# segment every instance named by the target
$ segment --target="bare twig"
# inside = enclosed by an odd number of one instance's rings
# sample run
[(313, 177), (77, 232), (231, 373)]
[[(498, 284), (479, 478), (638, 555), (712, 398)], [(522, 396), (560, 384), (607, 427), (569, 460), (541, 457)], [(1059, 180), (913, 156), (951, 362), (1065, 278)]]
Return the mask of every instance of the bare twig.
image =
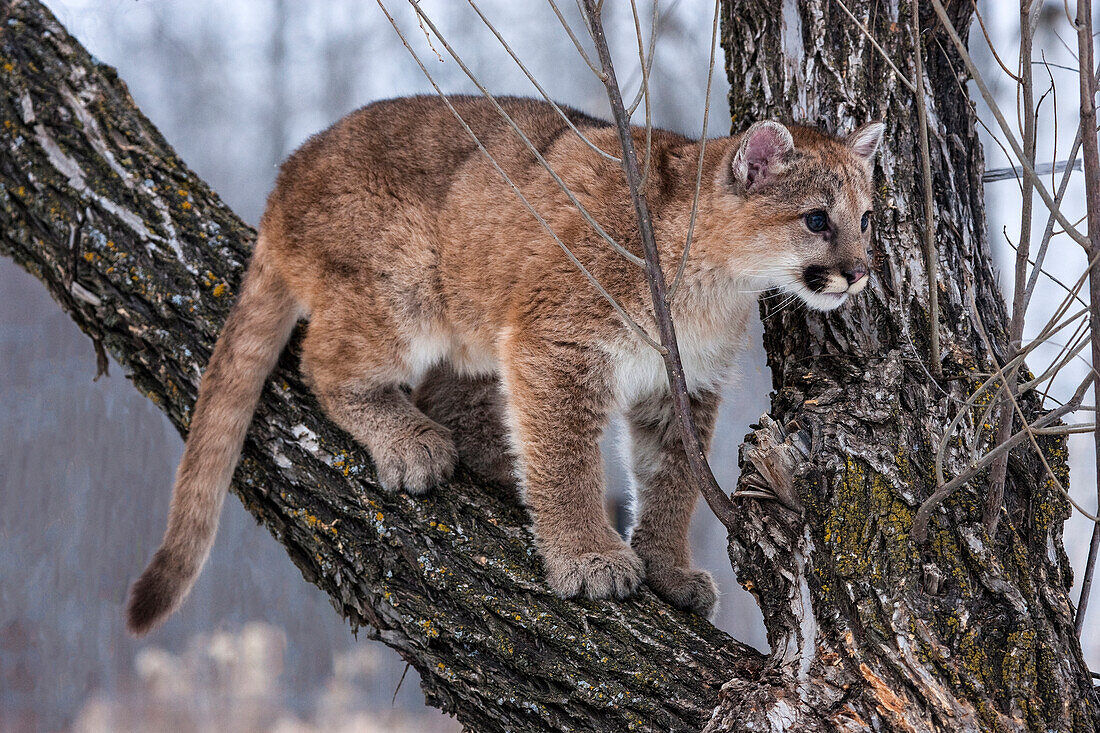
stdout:
[[(967, 399), (961, 402), (958, 412), (946, 429), (938, 447), (934, 463), (934, 469), (938, 487), (945, 483), (943, 465), (947, 449), (956, 430), (962, 421), (969, 415), (969, 411), (975, 407), (980, 399), (991, 389), (995, 387), (999, 390), (1004, 388), (1001, 371), (997, 371), (986, 378)], [(1060, 324), (1045, 331), (1027, 347), (1023, 349), (1010, 361), (1005, 364), (1005, 368), (1017, 368), (1031, 351), (1051, 336), (1067, 326), (1085, 313), (1085, 308)], [(979, 423), (983, 424), (992, 406), (987, 407)], [(995, 403), (997, 395), (993, 397)]]
[[(943, 469), (943, 464), (946, 451), (952, 436), (961, 422), (984, 394), (995, 385), (1000, 384), (1000, 389), (1004, 389), (1003, 369), (1016, 369), (1032, 350), (1086, 313), (1088, 309), (1084, 308), (1058, 323), (1078, 292), (1083, 287), (1086, 277), (1083, 273), (1075, 286), (1061, 303), (1035, 339), (1025, 347), (1020, 349), (1014, 357), (982, 383), (963, 403), (955, 417), (945, 431), (936, 453), (934, 467), (938, 489), (935, 495), (926, 501), (922, 508), (927, 506), (931, 512), (931, 506), (950, 493), (941, 495), (941, 489), (946, 484)], [(1000, 455), (998, 445), (990, 454)], [(976, 320), (980, 316), (976, 311), (973, 315)], [(958, 483), (955, 488), (961, 487), (962, 483)], [(937, 496), (941, 497), (933, 501)]]
[[(1055, 219), (1052, 213), (1048, 213), (1048, 218), (1035, 260), (1032, 272), (1025, 289), (1025, 308), (1029, 305), (1040, 273), (1044, 271), (1043, 264), (1053, 233)], [(1065, 197), (1073, 168), (1066, 166), (1056, 197), (1056, 203), (1060, 206)], [(1076, 158), (1082, 142), (1082, 128), (1079, 124), (1077, 133), (1069, 155), (1069, 161), (1080, 163)]]
[(728, 495), (721, 489), (711, 471), (693, 418), (685, 376), (679, 354), (673, 322), (667, 302), (667, 294), (646, 197), (641, 181), (632, 135), (604, 33), (601, 16), (595, 0), (584, 0), (588, 24), (605, 76), (605, 85), (622, 146), (623, 168), (634, 206), (646, 263), (646, 272), (661, 342), (667, 349), (664, 359), (675, 410), (681, 429), (681, 435), (692, 477), (713, 512), (728, 527), (733, 524), (734, 506)]
[[(1085, 347), (1089, 345), (1091, 332), (1090, 328), (1091, 324), (1090, 319), (1081, 320), (1069, 341), (1062, 345), (1058, 354), (1051, 362), (1049, 367), (1038, 376), (1019, 385), (1019, 393), (1023, 395), (1049, 379), (1052, 384), (1054, 378), (1059, 375), (1060, 371), (1072, 361), (1079, 358)], [(1045, 402), (1046, 398), (1045, 394), (1040, 397)], [(1048, 340), (1047, 344), (1054, 343)]]
[(1034, 64), (1038, 64), (1041, 63), (1046, 66), (1072, 72), (1076, 75), (1078, 72), (1077, 68), (1051, 62), (1043, 61), (1033, 61)]
[(987, 45), (991, 52), (995, 60), (1005, 74), (1019, 84), (1021, 81), (1020, 77), (1011, 72), (998, 53), (995, 44), (992, 42), (976, 0), (972, 0), (972, 7)]
[[(965, 44), (959, 36), (940, 0), (930, 0), (939, 18), (954, 46), (996, 120), (1018, 160), (1025, 169), (1030, 168), (1023, 150), (1005, 119), (985, 81), (969, 53)], [(1049, 192), (1039, 179), (1035, 178), (1035, 189), (1070, 237), (1084, 247), (1088, 247), (1088, 238), (1076, 229), (1065, 217)], [(1032, 168), (1030, 172), (1034, 178), (1035, 173)]]
[[(1037, 104), (1035, 112), (1037, 117), (1043, 101), (1049, 93), (1052, 97), (1052, 105), (1051, 105), (1053, 121), (1053, 147), (1051, 156), (1052, 166), (1050, 181), (1052, 190), (1055, 186), (1055, 178), (1053, 169), (1057, 164), (1058, 154), (1057, 156), (1058, 149), (1057, 132), (1059, 128), (1058, 119), (1058, 107), (1057, 88), (1051, 68), (1046, 58), (1045, 50), (1041, 50), (1041, 59), (1048, 77), (1050, 85)], [(1038, 176), (1042, 172), (1037, 170), (1036, 173)]]
[(393, 695), (391, 699), (391, 707), (395, 705), (396, 697), (404, 681), (408, 671), (411, 666), (411, 663), (406, 663), (405, 667), (399, 680), (395, 688)]
[[(1001, 455), (1010, 451), (1027, 439), (1029, 434), (1025, 431), (1021, 430), (999, 445), (962, 473), (938, 488), (919, 508), (914, 517), (911, 533), (914, 542), (923, 543), (927, 537), (927, 526), (932, 511), (947, 497), (973, 479)], [(1080, 385), (1072, 398), (1063, 406), (1044, 414), (1028, 426), (1032, 430), (1046, 427), (1057, 420), (1077, 410), (1082, 399), (1093, 379), (1091, 374)], [(1083, 512), (1086, 516), (1093, 517), (1088, 512)]]
[[(1072, 152), (1070, 160), (1058, 161), (1054, 163), (1046, 163), (1036, 164), (1033, 169), (1036, 175), (1045, 175), (1070, 170), (1082, 171), (1081, 161), (1073, 159)], [(1019, 178), (1024, 171), (1020, 165), (986, 170), (981, 177), (983, 183)]]
[[(985, 392), (999, 383), (1002, 390), (1006, 388), (1003, 378), (1005, 370), (1017, 368), (1031, 351), (1090, 310), (1084, 307), (1062, 321), (1063, 314), (1076, 299), (1088, 276), (1086, 269), (1033, 341), (1018, 351), (1014, 358), (1002, 366), (970, 395), (945, 431), (935, 457), (935, 470), (937, 489), (920, 507), (915, 517), (913, 538), (922, 543), (926, 535), (927, 523), (931, 513), (945, 498), (974, 478), (982, 470), (1021, 442), (1027, 437), (1024, 431), (1014, 434), (949, 482), (944, 480), (943, 461), (948, 444), (957, 427)], [(1055, 420), (1080, 408), (1081, 399), (1097, 373), (1093, 369), (1078, 388), (1071, 400), (1032, 423), (1032, 427), (1045, 427)], [(1087, 517), (1092, 516), (1067, 495), (1072, 505)], [(1100, 253), (1089, 262), (1089, 268), (1100, 263)], [(971, 306), (974, 318), (980, 318), (975, 306)], [(979, 321), (976, 328), (985, 332)]]
[[(1042, 260), (1034, 259), (1028, 259), (1032, 269), (1029, 278), (1029, 286), (1041, 275), (1045, 276), (1048, 280), (1056, 285), (1067, 293), (1071, 293), (1072, 289), (1059, 278), (1048, 270), (1043, 267)], [(1073, 296), (1080, 305), (1088, 307), (1086, 303), (1079, 294)], [(1008, 239), (1007, 233), (1005, 233), (1005, 239), (1009, 246), (1015, 250), (1016, 245)], [(1030, 299), (1030, 288), (1027, 292), (1027, 298)], [(1038, 254), (1042, 256), (1043, 252), (1042, 246)], [(1049, 238), (1045, 240), (1049, 244)]]
[[(999, 445), (973, 464), (968, 469), (940, 487), (920, 507), (915, 515), (912, 530), (912, 538), (918, 542), (923, 542), (927, 535), (927, 525), (931, 512), (947, 497), (973, 479), (1001, 455), (1010, 451), (1028, 438), (1027, 433), (1022, 430), (1012, 435), (1006, 442)], [(1040, 417), (1029, 426), (1032, 430), (1045, 427), (1078, 409), (1080, 401), (1092, 380), (1091, 375), (1084, 380), (1072, 399), (1062, 406)], [(1093, 516), (1085, 512), (1088, 517)]]
[(1044, 428), (1038, 428), (1031, 431), (1038, 435), (1056, 435), (1086, 433), (1090, 433), (1095, 431), (1097, 426), (1095, 423), (1087, 423), (1083, 424), (1074, 424)]
[(877, 41), (867, 27), (856, 17), (842, 0), (836, 0), (838, 5), (842, 10), (853, 22), (880, 55), (894, 73), (897, 79), (913, 93), (917, 94), (917, 89), (913, 82), (908, 79), (906, 75), (899, 70), (887, 53)]
[(928, 136), (928, 125), (924, 83), (923, 54), (920, 38), (919, 13), (918, 0), (913, 0), (911, 35), (913, 47), (915, 74), (914, 82), (919, 131), (924, 201), (924, 239), (928, 286), (930, 358), (932, 373), (938, 378), (942, 378), (942, 369), (940, 349), (938, 287), (938, 259), (935, 247), (935, 228), (931, 165)]
[[(1018, 81), (1018, 94), (1022, 95), (1024, 171), (1022, 185), (1020, 238), (1016, 251), (1012, 308), (1009, 325), (1008, 356), (1010, 360), (1019, 349), (1025, 324), (1026, 306), (1025, 296), (1032, 227), (1035, 150), (1036, 139), (1033, 70), (1031, 63), (1034, 26), (1037, 10), (1033, 11), (1032, 0), (1022, 0), (1020, 8), (1020, 75), (1015, 77)], [(1007, 471), (1008, 453), (994, 463), (990, 473), (989, 484), (983, 515), (983, 519), (987, 532), (993, 537), (999, 520)], [(1011, 435), (1015, 401), (1016, 369), (1012, 368), (1005, 374), (1003, 396), (997, 418), (996, 443), (1001, 443)]]
[[(634, 99), (627, 109), (628, 116), (632, 116), (640, 103), (644, 93), (648, 98), (649, 86), (649, 78), (651, 74), (655, 54), (659, 25), (659, 0), (653, 0), (652, 7), (651, 32), (647, 55), (641, 61), (642, 82)], [(640, 26), (636, 23), (636, 28), (639, 34), (639, 43), (641, 43)], [(637, 22), (637, 12), (635, 18)]]
[(424, 36), (429, 47), (436, 57), (439, 63), (444, 63), (444, 59), (435, 47), (431, 39), (431, 35), (425, 26), (422, 20), (418, 20), (418, 25)]
[[(1021, 421), (1023, 428), (1021, 432), (1025, 434), (1039, 458), (1051, 482), (1066, 499), (1084, 516), (1094, 522), (1100, 522), (1100, 518), (1090, 513), (1082, 507), (1072, 498), (1050, 466), (1044, 453), (1035, 438), (1035, 429), (1030, 426), (1014, 394), (1012, 389), (1006, 389), (1005, 393), (1010, 401), (1016, 415)], [(979, 332), (988, 353), (994, 354), (993, 348), (987, 333), (979, 320), (977, 324)], [(967, 289), (971, 305), (976, 311), (976, 305), (973, 299), (973, 289)], [(1081, 383), (1086, 385), (1092, 379), (1091, 375)], [(1008, 455), (1007, 452), (997, 459), (999, 460)], [(1003, 372), (1003, 368), (998, 367), (998, 371)], [(997, 358), (993, 355), (994, 364)], [(1085, 391), (1081, 391), (1082, 396)]]
[[(652, 146), (652, 117), (651, 98), (649, 86), (649, 70), (646, 59), (640, 19), (637, 7), (637, 0), (630, 0), (637, 41), (641, 78), (639, 93), (645, 104), (645, 153), (642, 171), (642, 185), (644, 189), (648, 185)], [(655, 39), (657, 31), (658, 4), (657, 0), (653, 0), (653, 21), (651, 31), (651, 40)], [(627, 120), (634, 113), (631, 109), (627, 114)]]
[[(1097, 121), (1096, 104), (1097, 80), (1093, 70), (1095, 66), (1093, 38), (1092, 5), (1091, 0), (1079, 0), (1077, 10), (1081, 119), (1087, 211), (1089, 250), (1093, 260), (1090, 266), (1090, 293), (1092, 328), (1092, 362), (1095, 367), (1100, 366), (1100, 267), (1097, 263), (1097, 257), (1100, 253), (1100, 155), (1096, 136)], [(1082, 631), (1100, 544), (1100, 523), (1093, 527), (1075, 623), (1078, 634)], [(1097, 472), (1097, 504), (1100, 509), (1100, 426), (1094, 432), (1094, 441)], [(1100, 377), (1095, 380), (1095, 394), (1100, 405)]]
[(601, 149), (579, 130), (568, 116), (548, 94), (519, 58), (497, 29), (482, 12), (479, 6), (472, 0), (466, 0), (486, 26), (494, 35), (505, 50), (536, 89), (545, 101), (550, 104), (559, 116), (576, 135), (591, 149), (602, 157), (616, 163), (621, 163), (619, 158)]
[(591, 60), (580, 41), (574, 33), (568, 22), (564, 17), (554, 0), (547, 0), (547, 1), (578, 52), (582, 58), (596, 76), (602, 78), (603, 73)]
[(416, 0), (407, 0), (417, 15), (431, 30), (462, 70), (494, 107), (498, 113), (521, 140), (530, 152), (551, 177), (573, 205), (598, 235), (627, 260), (639, 266), (644, 266), (645, 260), (627, 250), (605, 231), (601, 225), (597, 222), (545, 159), (542, 154), (508, 113), (501, 106), (494, 95), (486, 89), (440, 32), (432, 20), (420, 8)]
[(705, 96), (703, 123), (699, 146), (699, 152), (689, 225), (683, 252), (671, 286), (668, 292), (668, 303), (670, 308), (685, 270), (689, 256), (697, 215), (707, 137), (710, 108), (710, 100), (717, 42), (720, 7), (720, 0), (715, 0), (709, 62)]

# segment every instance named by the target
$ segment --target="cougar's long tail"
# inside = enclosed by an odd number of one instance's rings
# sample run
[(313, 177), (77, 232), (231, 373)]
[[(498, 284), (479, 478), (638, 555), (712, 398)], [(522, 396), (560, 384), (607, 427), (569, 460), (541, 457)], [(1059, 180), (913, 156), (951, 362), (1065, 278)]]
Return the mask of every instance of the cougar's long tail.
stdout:
[(300, 308), (269, 259), (262, 233), (246, 276), (241, 296), (231, 312), (202, 379), (184, 452), (176, 477), (166, 533), (149, 566), (132, 587), (127, 610), (128, 630), (141, 636), (159, 625), (178, 608), (191, 589), (209, 554), (215, 538), (221, 508), (263, 385), (290, 336), (298, 318)]

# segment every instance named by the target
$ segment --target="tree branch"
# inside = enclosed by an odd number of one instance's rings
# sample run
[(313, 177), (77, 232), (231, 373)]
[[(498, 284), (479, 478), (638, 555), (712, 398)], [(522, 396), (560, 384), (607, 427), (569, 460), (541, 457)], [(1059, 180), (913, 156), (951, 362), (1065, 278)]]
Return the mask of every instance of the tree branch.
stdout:
[[(324, 418), (297, 374), (296, 351), (292, 345), (267, 387), (232, 488), (250, 512), (278, 538), (306, 579), (323, 589), (350, 623), (399, 651), (420, 672), (428, 701), (455, 714), (475, 730), (698, 730), (709, 717), (721, 685), (732, 677), (752, 681), (763, 658), (696, 617), (675, 611), (646, 590), (627, 602), (562, 601), (545, 584), (525, 516), (510, 491), (481, 483), (462, 471), (454, 482), (426, 499), (388, 494), (379, 489), (367, 454)], [(138, 387), (185, 433), (201, 372), (242, 277), (254, 235), (183, 162), (135, 106), (113, 69), (97, 64), (38, 2), (12, 3), (0, 32), (0, 131), (0, 251), (39, 278), (83, 330), (104, 345)]]
[[(1100, 154), (1096, 136), (1097, 120), (1096, 103), (1097, 79), (1093, 71), (1095, 64), (1091, 2), (1079, 0), (1076, 24), (1078, 33), (1081, 118), (1087, 211), (1087, 227), (1091, 262), (1089, 270), (1092, 365), (1100, 365)], [(1083, 628), (1084, 618), (1089, 602), (1093, 576), (1100, 547), (1100, 522), (1093, 527), (1075, 624), (1078, 634)], [(1096, 466), (1100, 470), (1100, 426), (1095, 431)], [(1100, 376), (1095, 382), (1095, 393), (1100, 401)], [(1097, 499), (1100, 510), (1100, 474), (1098, 474)]]

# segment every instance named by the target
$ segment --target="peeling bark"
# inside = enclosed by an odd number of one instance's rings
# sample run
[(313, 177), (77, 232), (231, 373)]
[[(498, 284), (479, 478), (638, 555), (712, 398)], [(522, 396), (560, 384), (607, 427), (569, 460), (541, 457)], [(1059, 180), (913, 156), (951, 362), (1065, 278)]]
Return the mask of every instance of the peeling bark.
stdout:
[[(971, 371), (994, 371), (993, 357), (1004, 363), (1007, 314), (993, 275), (985, 226), (981, 179), (983, 160), (960, 61), (933, 15), (922, 16), (937, 244), (942, 380), (929, 362), (928, 276), (922, 251), (924, 210), (914, 98), (839, 6), (824, 0), (788, 0), (779, 13), (754, 0), (724, 0), (723, 28), (734, 130), (762, 118), (809, 120), (842, 133), (869, 119), (885, 119), (889, 129), (878, 165), (874, 239), (878, 264), (870, 287), (851, 305), (825, 316), (793, 308), (766, 319), (765, 343), (774, 381), (771, 417), (743, 446), (743, 491), (778, 480), (783, 501), (742, 500), (729, 551), (741, 582), (757, 596), (763, 610), (777, 671), (764, 690), (732, 680), (707, 730), (788, 730), (1097, 730), (1100, 710), (1073, 626), (1070, 566), (1062, 548), (1062, 526), (1070, 511), (1028, 445), (1010, 455), (1001, 522), (992, 538), (981, 523), (988, 478), (985, 473), (947, 500), (933, 516), (926, 544), (909, 538), (915, 509), (935, 489), (934, 456), (946, 425), (980, 382)], [(897, 66), (912, 79), (911, 4), (863, 0), (845, 3), (865, 22)], [(946, 454), (948, 479), (966, 469), (971, 440), (988, 449), (997, 427), (982, 424), (979, 410), (963, 424)], [(1067, 478), (1065, 440), (1045, 436), (1039, 442), (1063, 483)], [(972, 5), (953, 3), (955, 26), (966, 33)], [(995, 355), (983, 348), (977, 318), (994, 341)], [(1042, 413), (1032, 396), (1025, 401), (1030, 420)]]
[[(698, 730), (708, 719), (722, 684), (732, 677), (752, 679), (762, 667), (762, 656), (699, 619), (673, 610), (647, 591), (626, 602), (561, 601), (548, 591), (524, 513), (508, 489), (490, 486), (462, 473), (445, 489), (425, 499), (386, 494), (378, 486), (367, 454), (324, 418), (297, 374), (297, 350), (291, 346), (268, 384), (232, 488), (245, 506), (278, 539), (306, 579), (324, 590), (351, 624), (396, 649), (420, 672), (427, 701), (455, 714), (470, 729), (480, 731)], [(28, 0), (0, 7), (0, 250), (40, 279), (79, 326), (118, 360), (130, 378), (185, 434), (200, 375), (240, 281), (255, 236), (181, 160), (135, 106), (113, 70), (94, 61), (39, 3)]]

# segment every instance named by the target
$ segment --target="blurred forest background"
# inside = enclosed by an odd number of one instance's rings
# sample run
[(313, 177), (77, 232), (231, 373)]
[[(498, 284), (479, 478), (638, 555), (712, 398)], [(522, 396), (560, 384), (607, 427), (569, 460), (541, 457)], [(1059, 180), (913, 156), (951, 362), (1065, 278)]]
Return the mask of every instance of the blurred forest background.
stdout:
[[(40, 284), (5, 258), (0, 269), (0, 730), (102, 730), (451, 731), (459, 725), (424, 704), (412, 669), (396, 694), (406, 664), (382, 644), (356, 640), (321, 592), (304, 582), (279, 545), (230, 499), (211, 560), (186, 605), (165, 627), (139, 642), (128, 637), (121, 621), (126, 591), (160, 540), (181, 439), (163, 416), (126, 381), (119, 367), (95, 383), (93, 346), (55, 305)], [(117, 68), (137, 102), (186, 161), (245, 220), (256, 225), (279, 162), (309, 135), (371, 100), (432, 91), (374, 2), (351, 0), (292, 2), (288, 0), (48, 0), (61, 22), (100, 60)], [(666, 0), (662, 3), (652, 85), (655, 124), (694, 136), (702, 129), (713, 2), (706, 0)], [(606, 117), (606, 92), (577, 55), (546, 3), (483, 0), (479, 4), (554, 99)], [(487, 87), (497, 93), (534, 95), (534, 90), (466, 3), (425, 0), (421, 4)], [(737, 448), (750, 423), (767, 409), (770, 384), (757, 324), (740, 379), (729, 387), (711, 461), (721, 485), (732, 489), (737, 478)], [(703, 505), (692, 537), (698, 562), (715, 572), (724, 595), (715, 623), (746, 643), (767, 649), (759, 611), (731, 572), (723, 529)], [(1077, 68), (1064, 39), (1073, 40), (1060, 2), (1048, 4), (1034, 43), (1063, 93), (1046, 102), (1075, 120), (1076, 76), (1056, 65)], [(999, 265), (1010, 271), (1020, 188), (1011, 180), (987, 185), (989, 231)], [(641, 78), (629, 3), (608, 2), (603, 12), (626, 96), (631, 97)], [(1014, 2), (980, 2), (991, 37), (1008, 67), (1015, 67), (1019, 17)], [(1095, 509), (1092, 437), (1071, 435), (1072, 491), (1085, 508)], [(989, 79), (1002, 79), (997, 98), (1006, 110), (1015, 104), (1015, 85), (1000, 72), (975, 28), (970, 45)], [(1085, 257), (1077, 245), (1058, 240), (1046, 266), (1054, 275), (1080, 273)], [(424, 59), (437, 58), (405, 2), (387, 4)], [(719, 58), (711, 100), (710, 134), (727, 132), (726, 83)], [(1076, 516), (1067, 527), (1065, 544), (1079, 575), (1092, 525)], [(477, 93), (456, 63), (430, 61), (432, 72), (447, 92)], [(1039, 160), (1069, 147), (1074, 129), (1039, 128)], [(613, 501), (621, 505), (627, 483), (615, 452), (617, 425), (607, 440)], [(1092, 631), (1084, 646), (1091, 668), (1100, 668), (1100, 635)], [(1008, 165), (1000, 147), (986, 137), (988, 167)], [(1068, 215), (1084, 211), (1083, 194), (1071, 188), (1065, 207)], [(1058, 302), (1041, 280), (1034, 308)], [(561, 3), (575, 29), (583, 27), (572, 3)], [(1084, 378), (1088, 363), (1071, 366)], [(649, 4), (641, 3), (647, 32)]]

